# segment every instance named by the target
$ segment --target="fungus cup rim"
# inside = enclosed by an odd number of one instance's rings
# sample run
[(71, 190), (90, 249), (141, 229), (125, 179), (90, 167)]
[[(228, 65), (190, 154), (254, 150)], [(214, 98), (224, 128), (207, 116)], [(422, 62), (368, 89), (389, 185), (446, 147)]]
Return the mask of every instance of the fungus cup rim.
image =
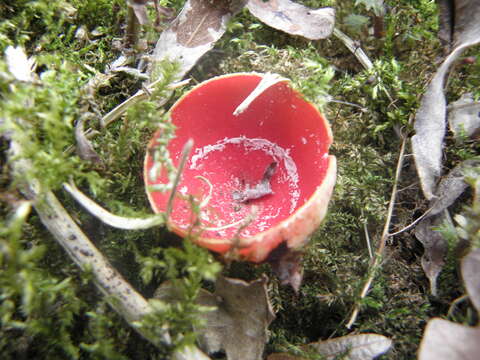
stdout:
[[(278, 247), (281, 243), (285, 243), (289, 249), (297, 249), (301, 247), (307, 242), (309, 237), (321, 223), (324, 219), (336, 180), (336, 157), (328, 154), (328, 164), (324, 177), (305, 203), (298, 207), (287, 217), (271, 227), (252, 236), (239, 238), (235, 245), (233, 239), (222, 239), (203, 237), (199, 234), (191, 238), (196, 244), (222, 255), (230, 253), (235, 246), (237, 253), (237, 257), (242, 260), (259, 263), (267, 259), (271, 251)], [(169, 110), (169, 115), (193, 92), (212, 82), (228, 78), (240, 76), (257, 76), (263, 79), (264, 73), (252, 72), (240, 72), (217, 76), (204, 81), (197, 85), (181, 96)], [(288, 79), (282, 79), (279, 83), (285, 83), (310, 106), (314, 109), (322, 123), (327, 135), (327, 154), (333, 139), (332, 131), (329, 122), (316, 106), (303, 98), (301, 93), (292, 87)], [(149, 153), (147, 150), (144, 161), (144, 175), (145, 189), (150, 205), (155, 213), (160, 213), (166, 211), (158, 208), (155, 202), (146, 182), (148, 171), (147, 163), (149, 158)], [(188, 230), (182, 229), (173, 222), (168, 221), (168, 228), (182, 238), (188, 236)], [(151, 149), (153, 143), (163, 131), (159, 129), (154, 133), (146, 148)], [(227, 250), (219, 250), (218, 246), (224, 246)], [(170, 115), (168, 121), (172, 121)], [(302, 224), (303, 228), (299, 229)]]

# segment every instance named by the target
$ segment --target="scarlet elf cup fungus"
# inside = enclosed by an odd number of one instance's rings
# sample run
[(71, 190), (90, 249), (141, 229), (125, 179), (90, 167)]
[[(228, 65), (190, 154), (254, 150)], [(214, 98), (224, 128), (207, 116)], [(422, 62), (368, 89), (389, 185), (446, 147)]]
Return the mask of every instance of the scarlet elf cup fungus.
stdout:
[[(332, 140), (330, 127), (323, 115), (297, 92), (290, 87), (287, 80), (271, 74), (241, 73), (216, 77), (197, 86), (185, 95), (172, 107), (170, 118), (176, 128), (176, 136), (167, 146), (169, 155), (176, 167), (181, 159), (182, 148), (189, 139), (193, 139), (194, 145), (181, 175), (169, 217), (170, 228), (181, 237), (194, 232), (197, 236), (192, 237), (197, 244), (220, 254), (233, 253), (237, 258), (257, 263), (265, 261), (271, 252), (281, 246), (292, 251), (301, 248), (324, 218), (334, 185), (336, 174), (336, 159), (327, 153)], [(152, 171), (155, 165), (152, 153), (162, 140), (160, 129), (149, 143), (144, 168), (144, 176), (149, 200), (155, 212), (166, 212), (170, 193), (156, 190), (155, 185), (168, 183), (166, 171)], [(192, 198), (200, 208), (198, 215), (192, 210)]]

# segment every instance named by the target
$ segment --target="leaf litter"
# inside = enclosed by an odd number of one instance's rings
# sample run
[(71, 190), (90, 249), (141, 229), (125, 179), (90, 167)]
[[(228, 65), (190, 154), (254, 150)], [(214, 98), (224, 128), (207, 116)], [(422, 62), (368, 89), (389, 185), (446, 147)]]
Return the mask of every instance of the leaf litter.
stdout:
[(474, 100), (471, 93), (467, 93), (462, 95), (459, 99), (448, 106), (448, 118), (449, 126), (456, 139), (462, 141), (464, 137), (468, 139), (478, 137), (480, 126), (480, 102)]
[(335, 21), (335, 10), (331, 8), (312, 9), (297, 3), (287, 0), (264, 1), (262, 0), (248, 0), (247, 7), (250, 12), (261, 21), (274, 28), (290, 34), (304, 37), (311, 40), (315, 40), (327, 38), (332, 34)]
[[(204, 347), (210, 351), (225, 350), (229, 359), (260, 359), (267, 336), (267, 328), (273, 317), (265, 288), (266, 279), (262, 278), (249, 284), (237, 279), (229, 279), (220, 277), (217, 282), (214, 294), (202, 290), (198, 300), (201, 305), (217, 307), (210, 319), (206, 314), (207, 322), (223, 323), (223, 328), (215, 326), (201, 337)], [(436, 188), (435, 183), (441, 173), (439, 155), (442, 151), (445, 123), (446, 103), (443, 93), (443, 86), (449, 67), (465, 48), (479, 41), (479, 26), (467, 20), (465, 8), (474, 1), (457, 1), (461, 4), (455, 13), (460, 20), (455, 26), (455, 48), (439, 69), (429, 85), (416, 118), (417, 138), (414, 142), (414, 154), (425, 195), (430, 201), (439, 198), (434, 204), (434, 209), (428, 219), (432, 223), (435, 217), (457, 199), (447, 190), (455, 188), (459, 195), (467, 188), (463, 180), (457, 181), (461, 176), (452, 175), (451, 185), (445, 184), (442, 190), (442, 181)], [(209, 2), (189, 0), (178, 17), (162, 35), (155, 49), (155, 61), (175, 60), (181, 63), (179, 77), (183, 77), (195, 64), (202, 55), (210, 49), (226, 30), (226, 21), (243, 7), (244, 1), (225, 2), (215, 9), (207, 7)], [(335, 356), (340, 355), (357, 347), (365, 349), (368, 354), (348, 357), (352, 359), (370, 359), (388, 350), (391, 345), (391, 340), (377, 334), (359, 334), (312, 344), (318, 352), (328, 356), (328, 351)], [(287, 11), (290, 1), (278, 1), (287, 8), (270, 9), (279, 20), (272, 21), (268, 16), (258, 15), (260, 19), (269, 25), (295, 35), (310, 36), (309, 29), (300, 31), (283, 25), (288, 17), (292, 21), (298, 12)], [(250, 325), (238, 325), (246, 315), (245, 309), (261, 316), (256, 318), (255, 339), (262, 341), (252, 343)], [(478, 273), (478, 253), (475, 259), (461, 265), (465, 277), (471, 282), (477, 278), (473, 274)], [(325, 25), (323, 31), (328, 37), (333, 29), (333, 16), (330, 11), (322, 21)], [(424, 153), (418, 150), (419, 146), (433, 151), (434, 161), (425, 161)], [(247, 7), (254, 14), (263, 3), (257, 0), (250, 0)], [(442, 123), (428, 124), (428, 119), (440, 114), (439, 119), (443, 118)], [(470, 6), (475, 9), (472, 17), (479, 23), (479, 6), (474, 4)], [(475, 294), (476, 306), (478, 310), (478, 283), (468, 291)], [(239, 329), (245, 330), (240, 336), (250, 340), (243, 346), (239, 346)], [(429, 130), (435, 139), (429, 142), (424, 139)], [(471, 332), (464, 329), (457, 332), (469, 337)], [(252, 305), (244, 297), (252, 298), (256, 304)], [(307, 15), (321, 13), (305, 10)], [(331, 30), (326, 30), (330, 25), (326, 23), (332, 20)], [(227, 304), (235, 304), (234, 310)], [(474, 333), (478, 335), (478, 329), (474, 328)], [(272, 7), (273, 1), (267, 4)]]
[[(310, 355), (315, 354), (320, 355), (322, 359), (331, 360), (340, 358), (347, 360), (371, 360), (387, 352), (392, 347), (392, 340), (382, 335), (365, 333), (361, 334), (349, 335), (323, 341), (311, 343), (301, 348)], [(269, 355), (268, 360), (301, 360), (308, 359), (305, 357), (279, 353)]]
[(416, 114), (414, 124), (415, 134), (412, 138), (412, 148), (418, 175), (424, 196), (430, 203), (430, 212), (417, 226), (415, 233), (418, 240), (423, 244), (425, 251), (422, 257), (422, 266), (430, 282), (432, 295), (437, 295), (436, 280), (444, 264), (444, 258), (448, 249), (446, 241), (439, 232), (432, 230), (432, 226), (438, 226), (445, 218), (441, 213), (454, 203), (467, 187), (463, 175), (466, 168), (478, 165), (478, 162), (467, 161), (458, 165), (445, 177), (438, 182), (442, 174), (442, 165), (444, 142), (448, 121), (454, 133), (458, 134), (460, 129), (467, 130), (470, 137), (478, 129), (472, 123), (478, 123), (478, 114), (472, 113), (476, 108), (463, 107), (464, 104), (474, 102), (466, 97), (461, 98), (450, 106), (450, 113), (447, 119), (447, 103), (444, 92), (446, 79), (452, 66), (465, 49), (480, 42), (480, 4), (476, 1), (466, 0), (447, 3), (443, 2), (440, 7), (440, 16), (441, 30), (439, 36), (449, 49), (451, 44), (453, 49), (441, 64), (428, 85)]
[[(477, 359), (480, 352), (480, 326), (472, 327), (459, 324), (446, 320), (438, 318), (434, 318), (428, 322), (420, 347), (418, 358), (420, 360), (454, 360)], [(470, 300), (478, 312), (480, 312), (480, 278), (478, 275), (480, 272), (480, 249), (474, 249), (463, 258), (461, 265), (462, 275)]]
[(480, 3), (474, 0), (455, 1), (453, 32), (453, 49), (440, 66), (428, 85), (425, 93), (422, 98), (420, 106), (416, 114), (414, 126), (416, 134), (412, 138), (412, 148), (419, 177), (424, 195), (429, 201), (436, 196), (436, 183), (442, 172), (442, 157), (446, 127), (447, 105), (444, 92), (444, 87), (446, 78), (452, 65), (467, 48), (480, 42)]
[[(205, 312), (202, 316), (205, 321), (205, 326), (200, 329), (195, 329), (199, 334), (199, 344), (204, 351), (210, 354), (225, 351), (228, 360), (257, 360), (262, 359), (264, 347), (268, 339), (268, 326), (275, 317), (269, 299), (266, 287), (268, 278), (264, 276), (249, 283), (242, 280), (219, 276), (215, 284), (215, 289), (213, 293), (202, 289), (196, 300), (197, 304), (211, 309), (211, 311)], [(167, 302), (175, 302), (178, 298), (175, 288), (170, 284), (164, 284), (157, 289), (154, 297)]]

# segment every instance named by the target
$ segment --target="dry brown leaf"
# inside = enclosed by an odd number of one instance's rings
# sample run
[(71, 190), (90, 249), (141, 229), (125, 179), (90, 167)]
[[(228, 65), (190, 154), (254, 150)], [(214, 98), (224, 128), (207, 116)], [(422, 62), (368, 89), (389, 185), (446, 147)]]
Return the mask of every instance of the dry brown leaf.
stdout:
[[(479, 358), (480, 350), (480, 326), (470, 327), (455, 323), (439, 318), (434, 318), (428, 322), (420, 346), (418, 360), (475, 360)], [(480, 249), (474, 249), (464, 257), (461, 264), (462, 276), (470, 299), (478, 312), (480, 312)]]
[(418, 360), (478, 360), (480, 352), (480, 327), (469, 327), (438, 318), (434, 318), (428, 322), (420, 346)]
[(480, 3), (476, 0), (456, 0), (455, 4), (454, 39), (454, 48), (435, 73), (427, 88), (415, 117), (415, 134), (412, 138), (412, 148), (422, 189), (426, 198), (430, 200), (435, 197), (436, 183), (441, 174), (443, 146), (446, 129), (446, 101), (444, 93), (444, 87), (445, 79), (451, 66), (464, 50), (480, 41)]
[(312, 9), (288, 0), (271, 0), (267, 1), (261, 0), (248, 0), (247, 7), (250, 12), (261, 21), (274, 28), (293, 35), (298, 35), (306, 38), (312, 40), (322, 39), (330, 36), (333, 30), (335, 19), (335, 10), (332, 8)]
[[(197, 300), (198, 305), (213, 307), (217, 310), (205, 313), (203, 317), (206, 321), (206, 326), (200, 330), (199, 341), (201, 349), (209, 353), (213, 353), (224, 350), (229, 360), (258, 360), (262, 358), (264, 347), (268, 339), (267, 329), (274, 317), (266, 290), (267, 277), (263, 277), (249, 283), (242, 280), (228, 278), (220, 276), (216, 281), (214, 294), (202, 289)], [(168, 302), (174, 301), (179, 298), (171, 284), (164, 284), (157, 290), (155, 297)]]
[[(355, 335), (349, 335), (309, 344), (301, 347), (309, 354), (318, 354), (322, 356), (321, 358), (327, 360), (339, 359), (350, 360), (371, 360), (387, 352), (390, 348), (392, 344), (392, 340), (382, 335), (372, 334), (359, 334)], [(269, 356), (266, 360), (305, 360), (305, 357), (290, 355), (291, 354), (276, 353)]]
[(436, 198), (430, 201), (431, 207), (430, 211), (415, 229), (415, 235), (424, 247), (424, 253), (421, 260), (422, 267), (430, 282), (430, 287), (432, 295), (436, 296), (437, 292), (436, 280), (444, 265), (444, 258), (447, 252), (447, 243), (439, 231), (432, 230), (432, 227), (440, 225), (445, 218), (442, 213), (458, 199), (468, 186), (464, 175), (465, 171), (479, 164), (479, 160), (466, 160), (451, 170), (447, 176), (443, 177), (438, 186), (436, 192)]
[(275, 274), (279, 279), (282, 285), (290, 285), (296, 293), (298, 293), (303, 277), (303, 269), (301, 264), (302, 258), (302, 253), (298, 251), (295, 251), (289, 248), (285, 244), (281, 244), (274, 250), (273, 250), (269, 256), (268, 260)]
[(311, 344), (309, 346), (314, 348), (318, 353), (322, 355), (327, 359), (335, 359), (339, 357), (346, 360), (370, 360), (385, 353), (391, 348), (392, 340), (382, 335), (374, 334), (359, 334), (357, 335), (349, 335)]
[(85, 121), (86, 117), (82, 115), (78, 120), (75, 127), (76, 149), (77, 155), (83, 160), (91, 162), (95, 164), (101, 163), (101, 159), (94, 149), (91, 143), (85, 135), (84, 126)]
[(448, 119), (450, 128), (457, 139), (462, 139), (463, 135), (469, 138), (474, 137), (478, 134), (480, 127), (480, 102), (475, 102), (471, 93), (465, 93), (458, 100), (449, 105), (449, 110)]
[(468, 254), (463, 258), (461, 265), (462, 276), (469, 296), (470, 300), (475, 307), (478, 313), (480, 314), (480, 249), (474, 249)]
[(139, 24), (144, 25), (148, 24), (149, 20), (148, 18), (147, 7), (146, 8), (147, 1), (141, 0), (127, 0), (127, 2), (128, 6), (132, 8), (137, 19), (139, 23)]
[[(243, 8), (246, 0), (188, 0), (179, 15), (172, 22), (167, 29), (163, 31), (156, 45), (153, 58), (154, 65), (163, 61), (167, 61), (176, 62), (179, 66), (177, 77), (179, 79), (183, 77), (196, 63), (203, 55), (213, 47), (215, 43), (225, 33), (228, 21), (233, 15)], [(158, 76), (153, 70), (151, 80), (153, 81), (157, 80)]]
[(469, 185), (465, 181), (465, 171), (474, 167), (480, 165), (480, 160), (465, 160), (454, 168), (445, 176), (442, 179), (438, 185), (436, 192), (436, 199), (431, 201), (432, 207), (429, 216), (437, 215), (446, 209), (454, 203)]
[(424, 247), (424, 253), (421, 260), (422, 267), (430, 283), (430, 291), (433, 296), (437, 296), (437, 279), (445, 263), (444, 259), (447, 253), (448, 247), (447, 242), (439, 232), (432, 230), (432, 227), (436, 226), (443, 221), (444, 217), (441, 214), (426, 218), (419, 223), (415, 229), (415, 235)]

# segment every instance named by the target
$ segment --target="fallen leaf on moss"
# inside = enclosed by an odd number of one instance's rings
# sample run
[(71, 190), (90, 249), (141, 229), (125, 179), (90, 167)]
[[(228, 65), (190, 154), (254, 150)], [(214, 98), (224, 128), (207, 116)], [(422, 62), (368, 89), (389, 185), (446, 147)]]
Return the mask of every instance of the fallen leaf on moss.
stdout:
[(84, 125), (86, 116), (81, 116), (77, 121), (75, 128), (76, 150), (78, 156), (83, 160), (97, 164), (101, 163), (101, 159), (94, 149), (92, 144), (87, 138), (85, 134)]
[[(434, 318), (427, 323), (420, 346), (418, 360), (477, 360), (480, 353), (480, 326), (472, 327), (462, 325), (438, 318)], [(463, 259), (461, 265), (462, 275), (470, 300), (478, 312), (480, 312), (480, 249), (474, 249), (467, 254)]]
[(430, 291), (433, 296), (437, 296), (437, 279), (445, 264), (445, 257), (447, 253), (448, 247), (447, 241), (444, 238), (438, 231), (433, 230), (433, 227), (438, 226), (443, 220), (444, 218), (442, 214), (434, 216), (425, 219), (420, 222), (415, 229), (415, 236), (422, 244), (424, 248), (424, 253), (421, 259), (421, 264), (425, 274), (429, 280), (430, 284)]
[(385, 353), (391, 348), (392, 340), (382, 335), (374, 334), (359, 334), (357, 335), (349, 335), (311, 344), (309, 346), (314, 348), (318, 353), (329, 359), (334, 359), (340, 357), (344, 359), (355, 360), (370, 360)]
[(312, 9), (288, 0), (263, 1), (265, 0), (248, 0), (247, 7), (250, 12), (261, 21), (274, 28), (283, 31), (292, 35), (298, 35), (311, 40), (316, 40), (326, 38), (332, 34), (335, 21), (335, 10), (332, 8)]
[(462, 275), (470, 300), (475, 307), (478, 313), (480, 313), (480, 249), (474, 249), (462, 259), (461, 268)]
[[(205, 290), (201, 290), (196, 301), (200, 306), (215, 308), (215, 310), (204, 313), (202, 316), (206, 323), (204, 328), (198, 329), (199, 334), (199, 346), (208, 353), (225, 352), (229, 360), (257, 360), (262, 358), (264, 347), (268, 339), (267, 332), (268, 325), (273, 321), (274, 315), (268, 297), (266, 289), (267, 278), (263, 277), (249, 283), (242, 280), (229, 278), (220, 276), (215, 283), (215, 292), (211, 293)], [(175, 289), (169, 284), (164, 284), (156, 291), (155, 297), (168, 302), (176, 301), (179, 297), (175, 293)]]
[(465, 93), (458, 100), (449, 105), (449, 112), (448, 119), (450, 128), (457, 139), (461, 139), (464, 137), (470, 138), (474, 137), (478, 134), (480, 126), (480, 102), (475, 102), (471, 93)]
[[(303, 347), (308, 354), (318, 354), (322, 356), (321, 358), (327, 360), (339, 359), (350, 360), (371, 360), (387, 352), (390, 348), (392, 344), (392, 340), (382, 335), (374, 334), (358, 334), (356, 335), (349, 335), (328, 340), (309, 344)], [(266, 360), (304, 360), (308, 358), (286, 354), (281, 354), (277, 353), (269, 356)]]
[(420, 347), (418, 359), (422, 360), (477, 360), (480, 353), (480, 327), (470, 327), (455, 323), (439, 318), (434, 318), (428, 322)]
[[(162, 33), (156, 45), (154, 52), (154, 63), (159, 63), (163, 61), (168, 61), (177, 63), (179, 67), (177, 74), (178, 79), (182, 78), (196, 63), (206, 52), (210, 50), (226, 31), (228, 21), (233, 15), (243, 8), (245, 0), (219, 0), (215, 1), (203, 0), (188, 0), (180, 13)], [(153, 66), (153, 76), (152, 81), (157, 80), (159, 74), (155, 74), (155, 66)]]
[(432, 207), (429, 216), (437, 215), (452, 205), (466, 189), (468, 185), (465, 181), (465, 172), (474, 167), (480, 165), (480, 160), (465, 160), (455, 167), (445, 176), (441, 180), (437, 187), (436, 194), (436, 199), (431, 201)]
[(436, 281), (445, 263), (444, 259), (447, 253), (447, 243), (440, 232), (433, 230), (432, 228), (441, 224), (445, 218), (442, 214), (449, 207), (458, 199), (468, 186), (465, 180), (465, 172), (479, 164), (479, 160), (466, 160), (461, 163), (451, 170), (447, 176), (443, 177), (438, 186), (436, 192), (436, 197), (430, 201), (431, 207), (430, 211), (420, 223), (416, 226), (415, 235), (424, 247), (424, 253), (421, 260), (422, 267), (430, 282), (430, 288), (432, 295), (437, 296), (437, 290)]
[(454, 48), (438, 69), (429, 84), (423, 97), (419, 108), (416, 114), (414, 126), (416, 134), (412, 138), (412, 148), (419, 177), (424, 195), (429, 201), (435, 197), (436, 183), (441, 174), (444, 139), (446, 130), (446, 112), (447, 108), (444, 92), (445, 79), (451, 66), (465, 49), (480, 42), (480, 3), (476, 0), (456, 0), (454, 4)]

